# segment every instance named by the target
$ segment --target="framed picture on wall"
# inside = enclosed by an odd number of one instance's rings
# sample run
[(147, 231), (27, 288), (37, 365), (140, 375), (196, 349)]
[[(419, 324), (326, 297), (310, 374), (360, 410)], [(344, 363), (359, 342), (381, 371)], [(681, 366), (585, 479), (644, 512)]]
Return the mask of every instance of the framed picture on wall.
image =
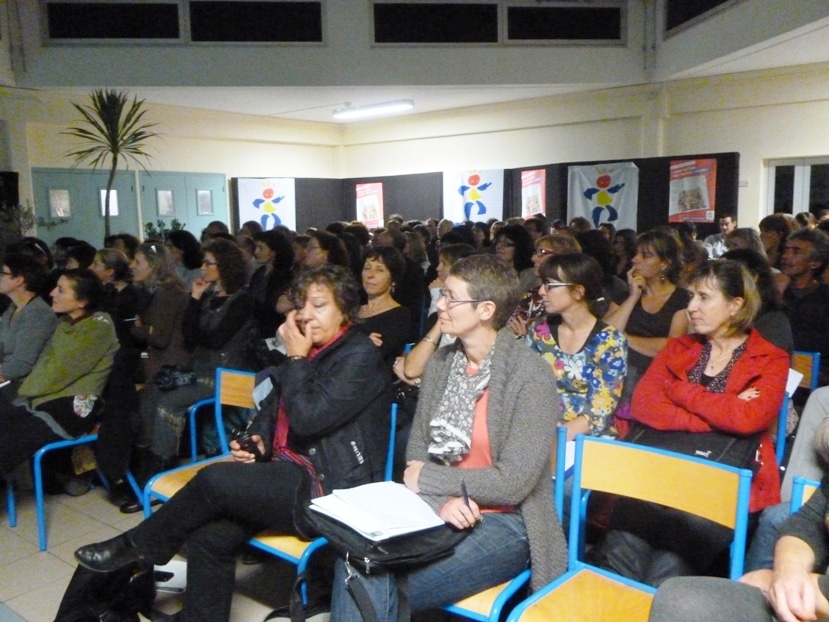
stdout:
[(173, 190), (157, 190), (157, 201), (158, 217), (170, 217), (175, 215), (175, 210), (173, 198)]
[(197, 212), (199, 216), (213, 215), (214, 211), (212, 197), (212, 190), (196, 190), (197, 198)]
[(71, 211), (70, 194), (68, 189), (49, 189), (49, 195), (50, 217), (64, 219), (71, 217)]
[[(110, 192), (110, 207), (109, 212), (110, 216), (119, 216), (117, 190), (113, 189)], [(105, 188), (100, 190), (100, 213), (102, 217), (105, 215), (106, 190)]]

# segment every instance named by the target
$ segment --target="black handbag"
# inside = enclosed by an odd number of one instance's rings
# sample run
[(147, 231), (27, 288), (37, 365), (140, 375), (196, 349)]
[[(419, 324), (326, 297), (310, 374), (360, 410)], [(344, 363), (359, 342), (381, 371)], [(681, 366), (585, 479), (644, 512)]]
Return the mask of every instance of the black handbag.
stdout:
[[(639, 500), (623, 497), (616, 500), (609, 521), (609, 529), (628, 532), (646, 541), (655, 548), (669, 550), (677, 554), (700, 574), (716, 572), (716, 568), (712, 569), (733, 538), (733, 530), (703, 518), (675, 509)], [(657, 430), (636, 421), (623, 441), (705, 459), (739, 468), (747, 468), (755, 472), (760, 466), (758, 454), (762, 433), (744, 437), (718, 432), (696, 433), (692, 432)], [(633, 551), (626, 551), (623, 556), (633, 555)], [(609, 552), (602, 545), (604, 555)]]
[(458, 530), (447, 524), (432, 528), (390, 538), (380, 541), (372, 541), (340, 521), (305, 507), (301, 517), (295, 517), (304, 535), (314, 534), (325, 537), (329, 543), (341, 556), (346, 557), (351, 565), (366, 575), (381, 572), (407, 570), (452, 555), (455, 546), (467, 536), (470, 530)]
[(56, 615), (55, 622), (139, 622), (139, 613), (151, 620), (156, 590), (152, 564), (137, 562), (112, 572), (106, 573), (96, 573), (78, 565), (65, 592)]
[(664, 430), (657, 430), (636, 421), (623, 440), (632, 443), (666, 450), (706, 459), (738, 468), (748, 468), (755, 474), (760, 466), (759, 449), (762, 433), (746, 436), (740, 436), (719, 432), (695, 432)]
[[(303, 509), (295, 517), (295, 523), (304, 535), (314, 534), (325, 537), (333, 548), (344, 558), (349, 567), (349, 576), (346, 580), (347, 589), (355, 600), (365, 622), (378, 622), (377, 614), (365, 588), (359, 581), (353, 581), (353, 568), (366, 575), (384, 572), (403, 571), (397, 575), (398, 599), (398, 622), (409, 620), (411, 607), (405, 571), (453, 555), (455, 546), (469, 534), (470, 530), (458, 530), (447, 524), (432, 528), (383, 540), (378, 542), (370, 540), (342, 522), (310, 509), (307, 503), (302, 505)], [(291, 617), (294, 622), (300, 622), (304, 619), (300, 599), (293, 599), (291, 603)]]

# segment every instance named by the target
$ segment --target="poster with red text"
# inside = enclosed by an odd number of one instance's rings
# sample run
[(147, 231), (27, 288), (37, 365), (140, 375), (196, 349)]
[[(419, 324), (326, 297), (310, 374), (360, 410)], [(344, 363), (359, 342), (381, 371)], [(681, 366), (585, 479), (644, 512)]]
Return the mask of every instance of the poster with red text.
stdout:
[(670, 172), (669, 222), (681, 222), (685, 220), (700, 222), (715, 222), (716, 158), (675, 161), (670, 162)]
[(370, 229), (384, 226), (383, 191), (383, 183), (356, 184), (356, 219), (365, 224)]
[(536, 170), (521, 171), (522, 202), (522, 216), (527, 217), (536, 214), (546, 214), (546, 172), (543, 168)]

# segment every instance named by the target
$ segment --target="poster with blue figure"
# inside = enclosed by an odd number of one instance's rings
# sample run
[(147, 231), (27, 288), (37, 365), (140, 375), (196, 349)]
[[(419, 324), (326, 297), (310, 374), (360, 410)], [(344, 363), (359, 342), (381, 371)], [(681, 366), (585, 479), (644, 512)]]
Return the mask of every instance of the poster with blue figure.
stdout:
[(291, 178), (238, 178), (237, 184), (238, 190), (239, 224), (252, 220), (260, 223), (265, 231), (271, 229), (280, 224), (296, 230), (296, 220), (295, 180)]
[(444, 173), (444, 210), (443, 217), (458, 223), (466, 220), (477, 221), (486, 221), (492, 218), (500, 220), (503, 215), (503, 200), (504, 172), (502, 168), (492, 170), (469, 170)]
[(577, 217), (587, 218), (596, 228), (603, 223), (613, 224), (617, 229), (628, 228), (636, 230), (638, 203), (638, 167), (631, 162), (569, 167), (568, 176), (568, 222)]

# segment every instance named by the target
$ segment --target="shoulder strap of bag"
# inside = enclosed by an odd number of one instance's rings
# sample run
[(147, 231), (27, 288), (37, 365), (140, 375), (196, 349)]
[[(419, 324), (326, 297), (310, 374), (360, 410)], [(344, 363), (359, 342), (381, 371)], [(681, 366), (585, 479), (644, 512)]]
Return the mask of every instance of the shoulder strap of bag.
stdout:
[[(345, 562), (348, 573), (345, 581), (347, 589), (356, 603), (365, 622), (379, 622), (376, 611), (365, 587), (357, 577), (359, 573), (353, 569), (346, 558)], [(411, 618), (411, 603), (407, 573), (394, 574), (398, 592), (398, 611), (397, 622), (409, 622)]]

